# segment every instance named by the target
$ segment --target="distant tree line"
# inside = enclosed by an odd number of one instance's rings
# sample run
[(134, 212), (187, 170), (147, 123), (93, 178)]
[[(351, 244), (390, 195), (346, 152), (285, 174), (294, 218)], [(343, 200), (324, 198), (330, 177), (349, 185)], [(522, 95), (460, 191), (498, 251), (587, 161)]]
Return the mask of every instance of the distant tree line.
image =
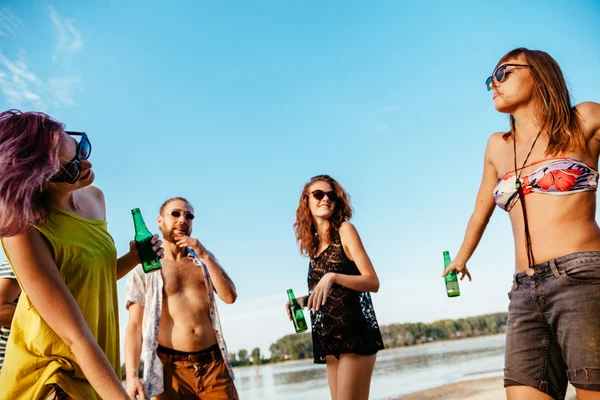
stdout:
[[(426, 343), (436, 341), (476, 337), (504, 333), (506, 328), (508, 313), (495, 313), (455, 320), (441, 320), (430, 323), (410, 323), (385, 325), (380, 328), (385, 347), (389, 349)], [(297, 360), (313, 358), (312, 336), (310, 332), (305, 332), (301, 334), (290, 334), (279, 339), (270, 346), (271, 358), (263, 358), (259, 347), (255, 348), (250, 353), (245, 349), (230, 353), (232, 366), (244, 366), (266, 364), (289, 360)], [(138, 371), (140, 378), (143, 370), (143, 362), (141, 362)], [(121, 369), (122, 380), (125, 380), (125, 365)]]
[[(415, 345), (429, 342), (483, 336), (504, 333), (506, 329), (508, 314), (503, 312), (453, 320), (441, 320), (430, 323), (410, 323), (385, 325), (380, 328), (385, 347), (392, 348)], [(257, 365), (283, 361), (305, 359), (313, 357), (312, 339), (310, 331), (300, 334), (290, 334), (279, 339), (270, 346), (271, 358), (262, 358), (259, 348), (255, 348), (250, 354), (244, 349), (231, 353), (232, 365), (237, 366)]]

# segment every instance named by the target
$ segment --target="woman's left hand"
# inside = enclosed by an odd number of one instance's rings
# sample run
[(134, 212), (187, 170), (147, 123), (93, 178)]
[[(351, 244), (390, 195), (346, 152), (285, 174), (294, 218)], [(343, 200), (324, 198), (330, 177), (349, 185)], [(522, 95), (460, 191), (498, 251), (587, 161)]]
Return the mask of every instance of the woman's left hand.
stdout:
[[(162, 242), (157, 234), (154, 234), (151, 241), (153, 245), (153, 250), (160, 259), (162, 259), (164, 255), (164, 250), (162, 247)], [(141, 263), (139, 253), (135, 241), (130, 241), (130, 254), (136, 265)]]
[(334, 283), (335, 277), (335, 273), (328, 272), (322, 277), (319, 282), (314, 288), (310, 296), (308, 297), (307, 306), (308, 310), (313, 309), (314, 312), (318, 312), (321, 306), (325, 304), (330, 290)]

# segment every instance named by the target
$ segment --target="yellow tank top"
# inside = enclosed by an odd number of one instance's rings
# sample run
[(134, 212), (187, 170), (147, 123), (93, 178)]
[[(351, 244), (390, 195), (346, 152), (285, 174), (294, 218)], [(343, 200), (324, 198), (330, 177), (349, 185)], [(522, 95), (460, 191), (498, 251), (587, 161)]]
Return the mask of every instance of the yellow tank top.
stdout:
[[(54, 205), (46, 223), (34, 226), (47, 240), (50, 245), (54, 259), (62, 277), (75, 299), (91, 331), (119, 377), (120, 369), (117, 280), (116, 273), (117, 255), (113, 240), (107, 230), (107, 221), (85, 219)], [(0, 378), (0, 400), (33, 399), (45, 399), (54, 384), (58, 385), (74, 399), (79, 400), (101, 399), (88, 382), (70, 349), (54, 331), (46, 324), (24, 292), (17, 303)]]

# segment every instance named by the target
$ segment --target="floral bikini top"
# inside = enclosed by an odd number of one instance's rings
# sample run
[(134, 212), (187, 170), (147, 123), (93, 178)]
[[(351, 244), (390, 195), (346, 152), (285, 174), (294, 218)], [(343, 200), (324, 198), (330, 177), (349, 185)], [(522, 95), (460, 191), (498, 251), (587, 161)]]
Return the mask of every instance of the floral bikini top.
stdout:
[[(529, 175), (520, 178), (524, 196), (533, 192), (555, 195), (565, 195), (588, 191), (597, 191), (599, 174), (596, 169), (586, 163), (570, 157), (562, 157), (564, 158), (545, 159), (534, 162), (519, 169), (520, 170), (539, 163), (548, 161)], [(494, 198), (497, 205), (505, 211), (509, 212), (519, 198), (516, 186), (516, 170), (507, 172), (500, 177), (493, 191)]]

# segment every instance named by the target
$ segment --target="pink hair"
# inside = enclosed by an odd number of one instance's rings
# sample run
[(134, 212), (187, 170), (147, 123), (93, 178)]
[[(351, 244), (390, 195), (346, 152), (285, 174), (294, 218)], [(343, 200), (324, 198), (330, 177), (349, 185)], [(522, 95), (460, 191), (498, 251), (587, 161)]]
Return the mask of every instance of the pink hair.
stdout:
[(8, 110), (0, 114), (0, 237), (11, 237), (26, 232), (32, 224), (43, 221), (48, 215), (48, 205), (44, 191), (45, 185), (60, 168), (58, 152), (60, 134), (64, 129), (64, 125), (44, 113), (36, 112), (22, 112), (18, 110)]

